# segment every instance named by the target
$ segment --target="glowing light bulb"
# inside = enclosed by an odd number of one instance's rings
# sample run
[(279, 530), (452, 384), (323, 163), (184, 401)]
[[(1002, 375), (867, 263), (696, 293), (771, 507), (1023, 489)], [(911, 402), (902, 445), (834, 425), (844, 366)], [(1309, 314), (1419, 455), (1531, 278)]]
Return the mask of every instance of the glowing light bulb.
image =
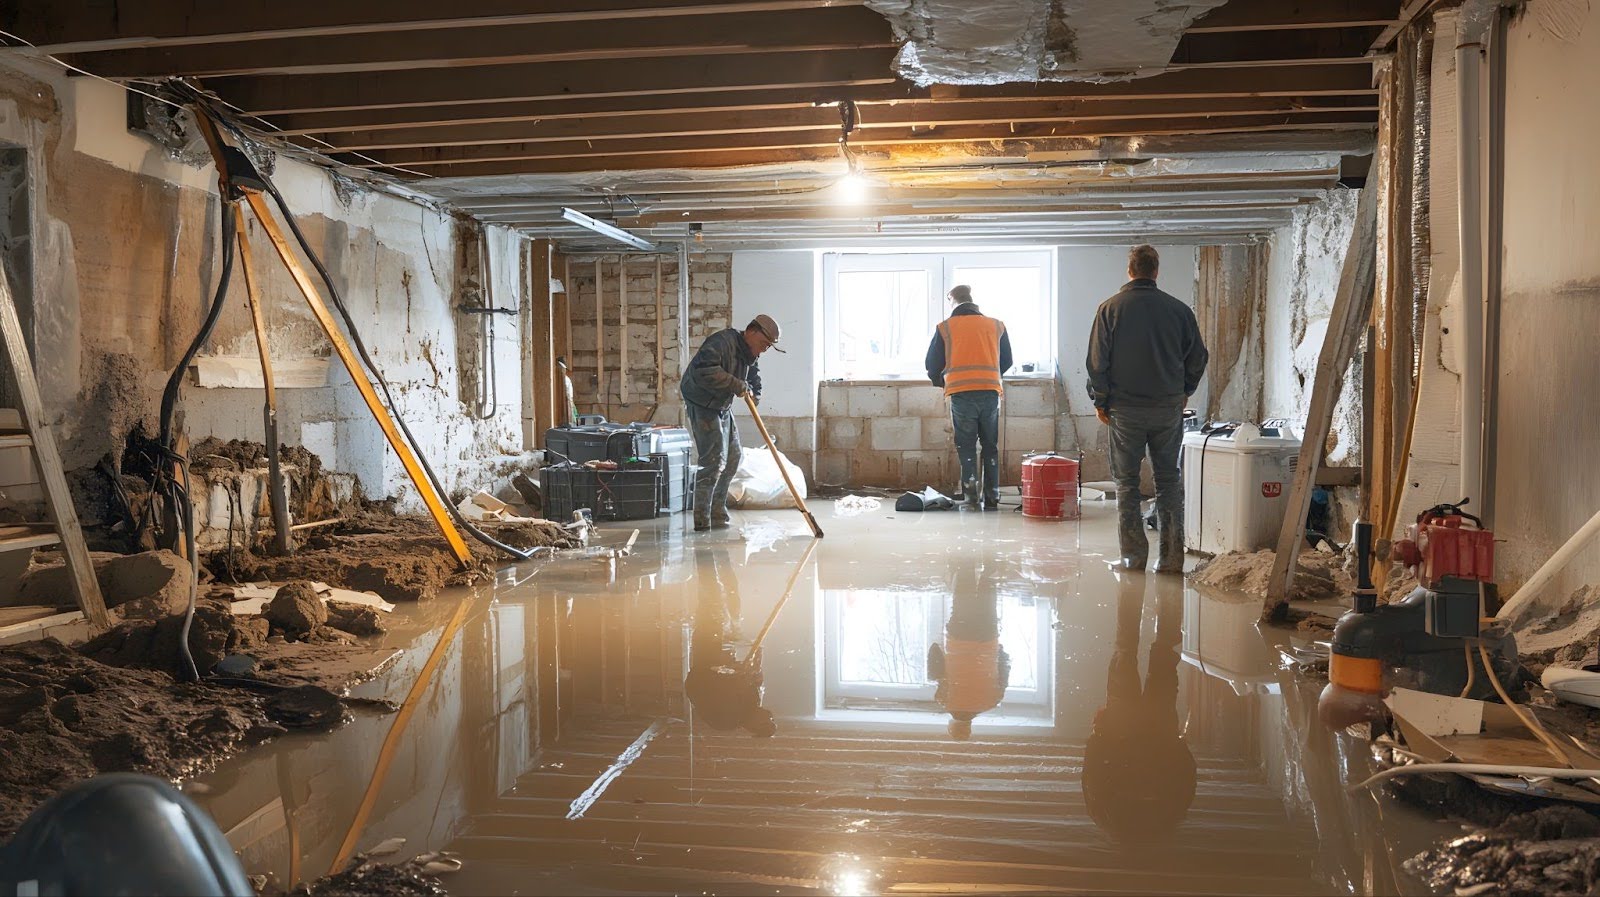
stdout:
[(838, 180), (836, 184), (837, 191), (841, 201), (854, 204), (863, 202), (867, 200), (871, 185), (867, 178), (858, 172), (851, 171)]

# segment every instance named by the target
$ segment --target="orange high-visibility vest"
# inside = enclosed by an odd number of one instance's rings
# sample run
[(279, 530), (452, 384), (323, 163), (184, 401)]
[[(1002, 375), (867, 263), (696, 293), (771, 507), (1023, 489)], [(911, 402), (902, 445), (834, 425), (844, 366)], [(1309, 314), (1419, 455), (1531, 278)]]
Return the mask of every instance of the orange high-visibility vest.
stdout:
[(1004, 324), (999, 320), (979, 314), (952, 316), (939, 324), (938, 329), (945, 346), (945, 395), (982, 390), (1002, 392), (1002, 381), (999, 367), (1000, 353), (1000, 340), (1005, 331)]

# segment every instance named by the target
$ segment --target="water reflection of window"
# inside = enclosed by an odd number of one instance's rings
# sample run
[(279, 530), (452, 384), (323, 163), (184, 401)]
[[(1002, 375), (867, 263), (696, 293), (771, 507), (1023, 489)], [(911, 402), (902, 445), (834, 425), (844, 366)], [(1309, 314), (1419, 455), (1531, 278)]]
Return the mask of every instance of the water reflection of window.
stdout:
[(899, 686), (932, 693), (927, 685), (926, 654), (930, 639), (937, 639), (942, 625), (943, 602), (937, 594), (905, 592), (852, 591), (843, 594), (843, 608), (834, 621), (837, 633), (837, 679), (843, 685)]
[[(934, 701), (935, 686), (927, 680), (927, 650), (932, 643), (944, 641), (944, 629), (953, 607), (949, 593), (878, 590), (827, 591), (824, 596), (824, 696), (827, 706), (886, 701), (908, 709), (938, 709)], [(1053, 664), (1049, 605), (1030, 594), (1002, 592), (998, 605), (1001, 643), (1011, 659), (1011, 673), (1004, 703), (1014, 705), (1050, 705)]]

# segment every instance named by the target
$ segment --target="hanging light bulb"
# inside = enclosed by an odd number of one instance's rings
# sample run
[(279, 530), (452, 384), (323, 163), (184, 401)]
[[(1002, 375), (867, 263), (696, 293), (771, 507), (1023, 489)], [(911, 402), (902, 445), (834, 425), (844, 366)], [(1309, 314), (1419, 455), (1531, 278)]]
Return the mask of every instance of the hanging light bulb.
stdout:
[(858, 171), (851, 170), (834, 183), (840, 201), (852, 204), (858, 204), (866, 201), (869, 195), (871, 185), (867, 177)]

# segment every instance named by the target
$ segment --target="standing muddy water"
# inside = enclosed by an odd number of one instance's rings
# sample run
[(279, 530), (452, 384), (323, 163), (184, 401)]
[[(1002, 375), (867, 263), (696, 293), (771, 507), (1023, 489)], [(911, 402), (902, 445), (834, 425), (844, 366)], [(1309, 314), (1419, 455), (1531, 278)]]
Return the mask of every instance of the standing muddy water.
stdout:
[[(1425, 893), (1399, 864), (1451, 830), (1404, 807), (1342, 786), (1369, 768), (1365, 744), (1314, 723), (1316, 688), (1279, 669), (1274, 633), (1256, 632), (1257, 601), (1195, 591), (1178, 578), (1113, 573), (1114, 511), (1089, 504), (1083, 524), (1031, 521), (1014, 514), (897, 514), (888, 509), (845, 518), (821, 513), (828, 537), (814, 545), (797, 513), (738, 514), (733, 530), (689, 535), (678, 518), (646, 522), (632, 557), (522, 564), (502, 571), (494, 583), (411, 608), (388, 623), (400, 659), (356, 694), (402, 700), (460, 600), (471, 610), (401, 739), (356, 845), (407, 838), (397, 859), (432, 850), (454, 850), (465, 868), (444, 878), (453, 894), (622, 893), (823, 894), (1085, 892), (1273, 894)], [(394, 716), (366, 714), (332, 735), (287, 737), (227, 764), (189, 789), (216, 817), (251, 870), (284, 884), (325, 874), (355, 816)], [(742, 661), (793, 580), (754, 665)], [(604, 530), (605, 542), (625, 541), (630, 527)]]

